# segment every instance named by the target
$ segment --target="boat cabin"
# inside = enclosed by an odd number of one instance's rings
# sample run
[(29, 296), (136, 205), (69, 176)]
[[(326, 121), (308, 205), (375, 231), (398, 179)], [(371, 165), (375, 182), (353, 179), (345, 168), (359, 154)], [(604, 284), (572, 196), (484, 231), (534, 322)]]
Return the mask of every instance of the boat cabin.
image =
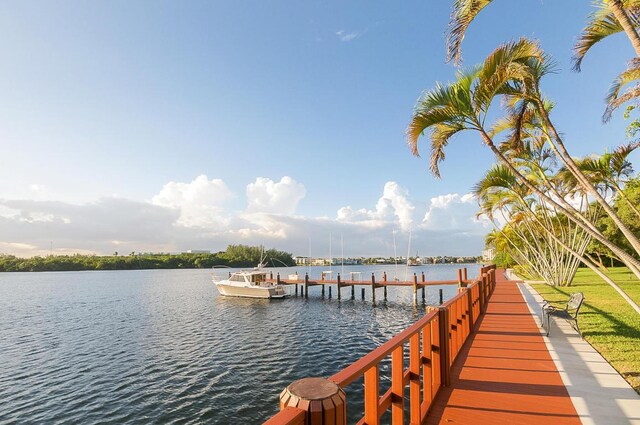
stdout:
[(248, 283), (252, 285), (259, 285), (265, 282), (267, 273), (265, 272), (239, 272), (231, 275), (228, 280), (232, 282)]

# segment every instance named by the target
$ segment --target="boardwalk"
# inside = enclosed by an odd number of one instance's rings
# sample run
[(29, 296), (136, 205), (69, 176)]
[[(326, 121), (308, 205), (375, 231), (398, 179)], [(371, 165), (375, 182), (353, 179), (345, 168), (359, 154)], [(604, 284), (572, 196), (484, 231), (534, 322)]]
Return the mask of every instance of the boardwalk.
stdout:
[(451, 386), (443, 388), (436, 398), (426, 424), (580, 424), (581, 422), (535, 322), (515, 282), (506, 280), (502, 270), (496, 272), (497, 282), (496, 289), (489, 302), (486, 314), (481, 320), (479, 327), (466, 344), (452, 370)]

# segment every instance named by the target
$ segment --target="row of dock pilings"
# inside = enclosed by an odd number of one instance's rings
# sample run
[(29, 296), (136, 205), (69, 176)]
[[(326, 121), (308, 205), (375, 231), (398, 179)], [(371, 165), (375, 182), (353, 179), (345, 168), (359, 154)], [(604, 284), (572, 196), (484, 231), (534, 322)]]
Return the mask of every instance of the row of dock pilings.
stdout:
[[(324, 272), (320, 281), (311, 282), (308, 273), (305, 273), (303, 281), (299, 283), (288, 281), (282, 281), (279, 271), (275, 279), (277, 284), (283, 284), (294, 285), (295, 297), (299, 295), (308, 298), (310, 286), (321, 286), (321, 295), (324, 299), (326, 295), (326, 291), (325, 287), (328, 286), (328, 299), (332, 298), (332, 285), (335, 284), (337, 288), (337, 299), (342, 300), (342, 288), (347, 287), (351, 287), (350, 300), (355, 300), (355, 285), (371, 286), (371, 298), (373, 303), (376, 304), (376, 289), (383, 288), (383, 293), (384, 301), (387, 301), (388, 295), (388, 286), (394, 286), (393, 282), (388, 282), (386, 272), (383, 272), (382, 281), (376, 282), (375, 273), (371, 273), (371, 283), (363, 281), (343, 281), (339, 272), (337, 275), (337, 280), (324, 282)], [(413, 298), (414, 304), (418, 304), (418, 289), (421, 289), (421, 296), (422, 304), (426, 304), (426, 280), (425, 273), (421, 271), (419, 283), (417, 273), (413, 274), (412, 284), (413, 290)], [(460, 288), (466, 286), (467, 278), (467, 268), (458, 269), (458, 284)], [(443, 304), (443, 290), (439, 288), (439, 304)], [(361, 288), (361, 299), (365, 300), (365, 287)], [(273, 281), (273, 272), (270, 277)]]

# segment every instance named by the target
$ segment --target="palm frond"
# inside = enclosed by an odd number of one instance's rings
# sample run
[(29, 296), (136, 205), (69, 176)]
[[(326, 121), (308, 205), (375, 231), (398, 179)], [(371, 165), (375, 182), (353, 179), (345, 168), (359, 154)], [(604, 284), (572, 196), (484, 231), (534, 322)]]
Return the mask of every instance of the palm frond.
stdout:
[(444, 149), (448, 144), (450, 139), (457, 133), (466, 129), (463, 123), (440, 123), (432, 126), (430, 138), (431, 142), (430, 170), (435, 177), (440, 178), (439, 163), (445, 159), (445, 154)]
[(613, 13), (608, 6), (606, 1), (596, 3), (597, 9), (590, 16), (587, 24), (578, 37), (578, 40), (573, 49), (573, 69), (579, 72), (581, 68), (581, 64), (586, 54), (594, 45), (610, 35), (625, 31), (616, 19)]
[(488, 5), (493, 0), (455, 0), (447, 33), (446, 41), (447, 51), (447, 62), (453, 61), (456, 66), (461, 65), (461, 45), (469, 25), (482, 9)]
[(603, 121), (606, 122), (610, 120), (612, 115), (615, 110), (623, 104), (640, 96), (640, 83), (628, 89), (621, 95), (620, 95), (615, 99), (609, 102), (607, 106), (603, 115)]
[(603, 121), (607, 121), (610, 120), (613, 110), (609, 111), (609, 107), (617, 100), (621, 90), (624, 86), (632, 82), (640, 79), (640, 59), (636, 58), (634, 60), (630, 61), (629, 66), (625, 71), (618, 75), (618, 76), (613, 82), (605, 99), (608, 106), (603, 117)]

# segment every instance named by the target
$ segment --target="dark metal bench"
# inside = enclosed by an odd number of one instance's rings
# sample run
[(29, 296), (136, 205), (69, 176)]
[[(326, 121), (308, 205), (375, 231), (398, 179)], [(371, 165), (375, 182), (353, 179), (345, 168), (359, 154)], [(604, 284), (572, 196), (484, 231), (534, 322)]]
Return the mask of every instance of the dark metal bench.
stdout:
[(564, 306), (554, 303), (545, 302), (542, 307), (542, 326), (545, 327), (545, 316), (546, 318), (546, 328), (547, 332), (546, 334), (548, 337), (550, 330), (550, 318), (551, 316), (563, 318), (569, 322), (582, 338), (582, 335), (578, 325), (578, 314), (585, 297), (581, 291), (573, 294)]

